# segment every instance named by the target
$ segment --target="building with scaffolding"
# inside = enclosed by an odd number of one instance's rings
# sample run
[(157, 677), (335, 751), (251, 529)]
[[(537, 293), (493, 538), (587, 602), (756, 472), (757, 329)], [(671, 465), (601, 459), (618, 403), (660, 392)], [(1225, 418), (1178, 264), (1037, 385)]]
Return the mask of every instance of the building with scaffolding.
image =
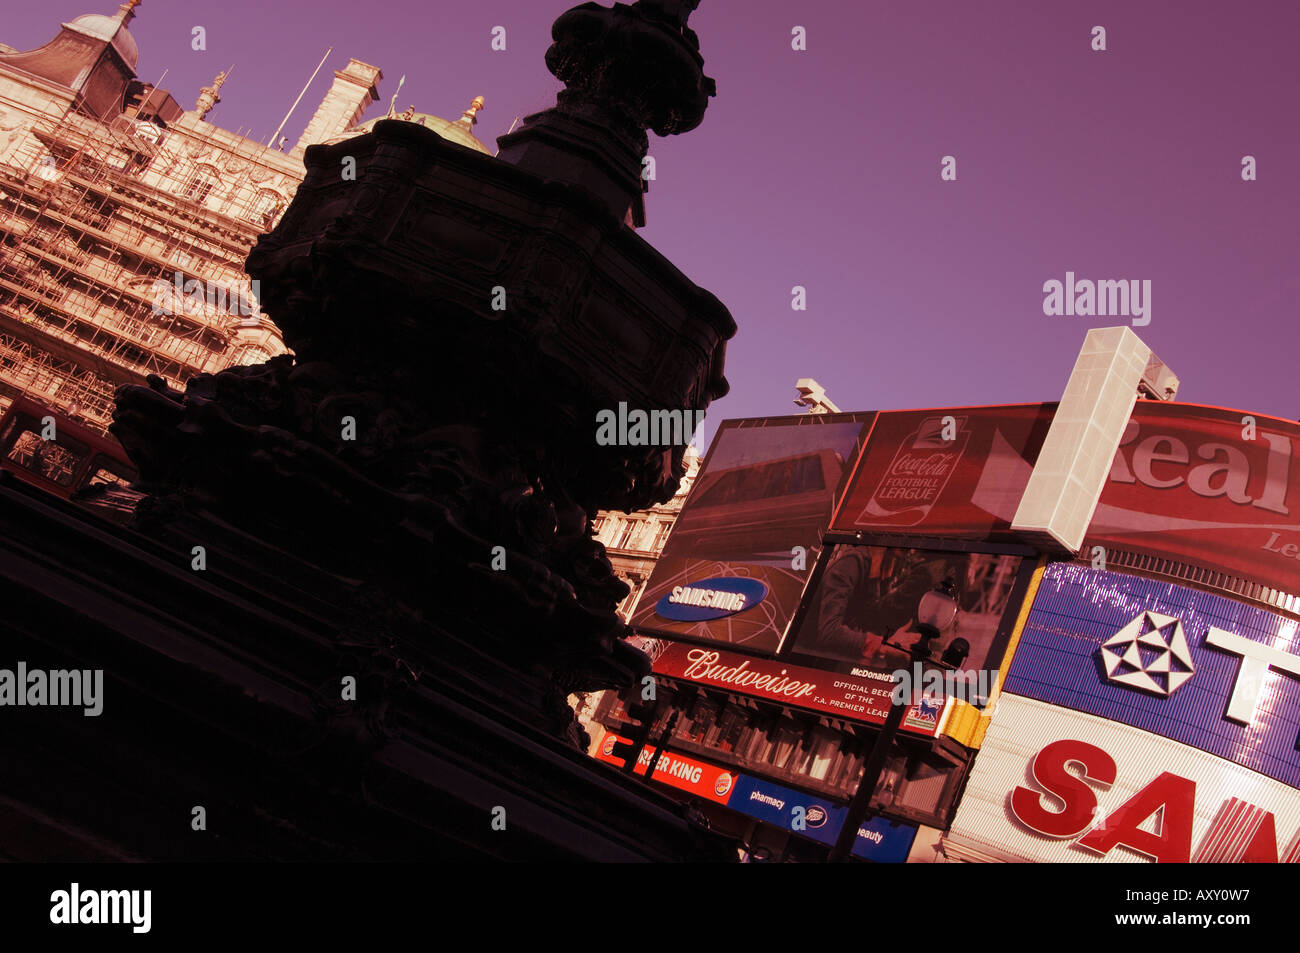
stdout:
[(692, 445), (687, 447), (685, 458), (686, 472), (675, 495), (668, 501), (635, 512), (601, 511), (593, 522), (594, 537), (603, 544), (616, 576), (629, 587), (629, 592), (618, 608), (619, 615), (625, 620), (630, 619), (652, 570), (662, 552), (670, 531), (689, 494), (700, 466), (699, 452)]
[[(0, 414), (20, 393), (103, 432), (109, 426), (116, 387), (157, 375), (179, 388), (192, 376), (239, 364), (257, 364), (286, 351), (279, 329), (259, 310), (259, 290), (244, 272), (244, 261), (259, 235), (271, 229), (303, 180), (305, 147), (365, 131), (361, 117), (378, 96), (379, 68), (354, 60), (334, 74), (334, 81), (294, 148), (265, 145), (207, 122), (229, 70), (200, 91), (193, 110), (184, 110), (168, 91), (137, 79), (138, 47), (128, 28), (140, 0), (129, 0), (113, 16), (85, 15), (63, 24), (56, 38), (31, 52), (0, 45)], [(472, 134), (479, 100), (455, 123), (408, 112), (401, 117), (440, 125), (434, 130), (466, 147), (489, 151)]]

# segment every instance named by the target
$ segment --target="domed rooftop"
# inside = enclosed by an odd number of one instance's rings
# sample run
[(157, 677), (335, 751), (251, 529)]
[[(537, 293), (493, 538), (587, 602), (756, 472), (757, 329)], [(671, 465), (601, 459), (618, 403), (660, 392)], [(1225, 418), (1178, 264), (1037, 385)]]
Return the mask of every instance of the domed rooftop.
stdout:
[[(134, 18), (140, 0), (126, 0), (114, 15), (87, 14), (62, 24), (59, 34), (43, 46), (28, 51), (0, 50), (0, 64), (67, 88), (76, 92), (75, 109), (105, 119), (120, 114), (123, 108), (125, 87), (135, 80), (139, 49), (127, 26)], [(115, 55), (104, 55), (109, 48)]]
[(62, 25), (67, 28), (99, 40), (110, 42), (132, 71), (136, 68), (139, 56), (138, 46), (123, 21), (123, 12), (115, 16), (92, 14), (79, 16), (69, 23)]
[(432, 130), (444, 139), (491, 156), (491, 150), (473, 134), (472, 129), (477, 120), (476, 113), (483, 108), (483, 97), (476, 97), (470, 107), (464, 112), (459, 120), (452, 121), (430, 114), (417, 113), (411, 108), (402, 113), (365, 121), (330, 139), (326, 140), (326, 144), (332, 144), (371, 132), (376, 123), (384, 119), (393, 119), (414, 122)]

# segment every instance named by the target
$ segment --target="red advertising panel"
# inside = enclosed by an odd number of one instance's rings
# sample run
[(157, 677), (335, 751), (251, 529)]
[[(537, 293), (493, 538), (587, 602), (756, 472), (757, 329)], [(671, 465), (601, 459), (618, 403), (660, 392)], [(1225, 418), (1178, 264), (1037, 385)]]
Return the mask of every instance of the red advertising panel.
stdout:
[(639, 630), (740, 645), (757, 652), (774, 652), (791, 620), (815, 562), (832, 507), (843, 487), (873, 413), (810, 415), (725, 422), (640, 599), (631, 623)]
[(1300, 427), (1294, 422), (1218, 408), (1163, 402), (1138, 402), (1124, 435), (1087, 535), (1086, 546), (1110, 546), (1200, 565), (1291, 593), (1300, 592)]
[[(674, 752), (665, 751), (656, 766), (652, 779), (695, 795), (723, 804), (727, 803), (738, 775), (729, 770)], [(624, 767), (625, 761), (612, 752), (616, 743), (631, 744), (630, 740), (611, 732), (607, 732), (595, 754), (598, 759), (620, 767)], [(655, 748), (647, 745), (642, 750), (634, 772), (644, 776), (655, 754)]]
[[(1300, 592), (1300, 425), (1294, 422), (1219, 408), (1160, 401), (1138, 401), (1117, 452), (1088, 533), (1086, 549), (1098, 544), (1201, 566), (1290, 593)], [(879, 413), (864, 453), (832, 521), (831, 529), (842, 532), (874, 531), (995, 540), (1013, 538), (1009, 528), (1055, 410), (1055, 403)]]
[(1051, 422), (1056, 404), (1032, 404), (879, 413), (866, 448), (830, 528), (843, 532), (863, 531), (915, 533), (990, 540), (1010, 538), (1010, 525)]
[[(668, 642), (654, 662), (654, 671), (668, 677), (677, 678), (799, 708), (814, 710), (846, 719), (882, 725), (888, 716), (894, 683), (889, 675), (870, 673), (860, 676), (847, 675), (779, 662), (756, 659), (713, 649)], [(928, 736), (937, 735), (943, 702), (932, 705), (924, 703), (911, 706), (903, 724), (905, 730)]]

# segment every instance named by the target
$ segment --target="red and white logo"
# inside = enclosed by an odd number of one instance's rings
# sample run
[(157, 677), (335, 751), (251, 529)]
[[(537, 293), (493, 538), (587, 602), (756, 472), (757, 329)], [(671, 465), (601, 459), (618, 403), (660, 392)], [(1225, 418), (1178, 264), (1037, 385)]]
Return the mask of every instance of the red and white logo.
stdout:
[[(916, 525), (925, 519), (944, 490), (962, 458), (971, 435), (966, 427), (967, 417), (948, 418), (936, 416), (924, 419), (917, 430), (898, 450), (858, 519), (858, 525)], [(946, 422), (954, 431), (949, 439), (945, 439)]]
[[(1224, 801), (1193, 855), (1192, 844), (1197, 783), (1167, 770), (1161, 773), (1109, 813), (1101, 811), (1095, 789), (1107, 789), (1115, 782), (1119, 771), (1113, 758), (1098, 746), (1067, 738), (1047, 744), (1035, 757), (1029, 770), (1037, 789), (1018, 785), (1010, 794), (1010, 810), (1019, 823), (1045, 837), (1075, 840), (1076, 847), (1104, 856), (1120, 845), (1161, 862), (1300, 862), (1300, 831), (1295, 834), (1280, 858), (1274, 814), (1234, 797)], [(1065, 805), (1060, 811), (1049, 808), (1045, 802), (1048, 797)]]

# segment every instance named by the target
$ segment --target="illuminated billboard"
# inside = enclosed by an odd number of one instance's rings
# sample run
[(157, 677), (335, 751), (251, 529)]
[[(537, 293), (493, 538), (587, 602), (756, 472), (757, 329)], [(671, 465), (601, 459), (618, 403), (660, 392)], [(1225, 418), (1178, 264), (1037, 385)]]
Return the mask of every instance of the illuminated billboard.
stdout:
[[(731, 770), (675, 752), (665, 751), (659, 758), (652, 779), (703, 798), (724, 804), (728, 802), (734, 784), (738, 777)], [(621, 767), (627, 763), (615, 753), (615, 745), (633, 746), (632, 740), (611, 731), (606, 733), (595, 753), (596, 759)], [(656, 748), (648, 745), (642, 748), (634, 772), (644, 776), (655, 759)]]
[[(883, 724), (888, 716), (894, 683), (885, 673), (848, 677), (822, 669), (805, 667), (786, 662), (756, 659), (703, 647), (665, 641), (652, 648), (653, 668), (656, 673), (789, 706), (811, 710), (852, 720)], [(923, 699), (910, 706), (901, 730), (934, 736), (942, 723), (943, 700), (928, 701)]]
[(1166, 402), (1140, 401), (1134, 408), (1085, 540), (1085, 549), (1094, 545), (1120, 548), (1197, 565), (1292, 594), (1300, 591), (1300, 424), (1231, 410)]
[(813, 415), (724, 422), (643, 593), (631, 623), (640, 630), (726, 643), (755, 652), (775, 652), (795, 610), (818, 554), (833, 503), (842, 490), (865, 428), (874, 413)]
[(1294, 789), (1250, 769), (1128, 725), (1009, 693), (1002, 694), (942, 849), (950, 859), (1061, 862), (1199, 862), (1203, 863), (1300, 861), (1300, 796)]
[(823, 556), (826, 565), (809, 594), (807, 610), (792, 636), (791, 652), (797, 657), (811, 656), (836, 662), (839, 670), (856, 675), (885, 675), (911, 666), (911, 650), (922, 636), (917, 626), (921, 602), (930, 593), (940, 592), (953, 603), (951, 621), (931, 644), (932, 658), (945, 659), (959, 670), (972, 672), (998, 667), (1010, 635), (1019, 598), (1023, 557), (1016, 555), (976, 553), (838, 543)]
[(867, 445), (831, 526), (837, 532), (890, 532), (981, 539), (1014, 539), (1009, 528), (1050, 424), (1055, 404), (1029, 404), (880, 413), (871, 431)]
[(1300, 622), (1268, 611), (1188, 587), (1059, 562), (1047, 568), (1016, 649), (1005, 684), (1006, 691), (1119, 721), (1205, 751), (1300, 789)]
[[(676, 752), (665, 751), (659, 758), (653, 777), (657, 781), (785, 830), (794, 830), (802, 836), (829, 846), (833, 845), (846, 818), (847, 810), (843, 805), (822, 797), (718, 766)], [(900, 863), (906, 860), (918, 831), (917, 825), (876, 815), (861, 824), (852, 852), (855, 856), (876, 862)], [(615, 753), (615, 743), (632, 744), (626, 738), (611, 732), (606, 734), (595, 756), (601, 761), (622, 767), (626, 762)], [(635, 772), (644, 776), (655, 757), (656, 748), (646, 746), (641, 752)], [(792, 822), (797, 818), (803, 823), (800, 828), (792, 828)]]
[[(1242, 581), (1236, 592), (1253, 583), (1293, 595), (1300, 592), (1300, 424), (1238, 411), (1165, 401), (1137, 401), (1111, 466), (1085, 538), (1084, 551), (1112, 548), (1184, 563)], [(830, 527), (837, 532), (902, 533), (964, 539), (1015, 540), (1010, 528), (1057, 405), (1051, 404), (880, 412)]]

